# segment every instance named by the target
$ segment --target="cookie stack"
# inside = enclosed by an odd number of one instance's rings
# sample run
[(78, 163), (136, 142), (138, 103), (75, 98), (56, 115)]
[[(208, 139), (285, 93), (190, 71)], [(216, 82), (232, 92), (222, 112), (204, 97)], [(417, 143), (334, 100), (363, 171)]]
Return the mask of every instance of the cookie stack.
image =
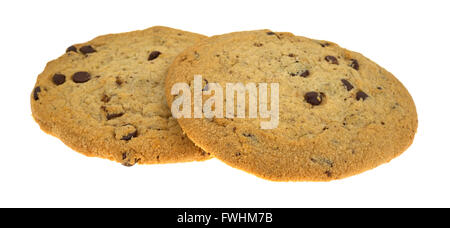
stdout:
[[(389, 161), (405, 151), (413, 141), (418, 122), (414, 102), (406, 89), (392, 74), (360, 54), (344, 49), (333, 43), (265, 30), (239, 32), (210, 37), (165, 27), (153, 27), (146, 30), (100, 36), (86, 43), (70, 46), (64, 55), (50, 62), (39, 76), (31, 95), (32, 114), (42, 130), (59, 138), (70, 147), (88, 156), (106, 158), (126, 165), (200, 161), (215, 157), (232, 166), (269, 180), (280, 181), (328, 181), (357, 174)], [(231, 85), (245, 88), (243, 99), (238, 97), (239, 89), (227, 89)], [(262, 123), (275, 119), (275, 124), (264, 128)], [(263, 115), (265, 110), (277, 111), (271, 116)], [(261, 102), (266, 95), (266, 102)]]

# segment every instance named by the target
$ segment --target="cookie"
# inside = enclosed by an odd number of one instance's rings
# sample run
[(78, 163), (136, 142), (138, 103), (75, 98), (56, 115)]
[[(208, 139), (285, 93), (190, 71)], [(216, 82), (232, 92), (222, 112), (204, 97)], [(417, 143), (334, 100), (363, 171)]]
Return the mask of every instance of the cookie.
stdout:
[(125, 165), (181, 162), (205, 160), (211, 157), (192, 143), (183, 133), (176, 120), (172, 118), (164, 97), (164, 79), (171, 61), (184, 49), (205, 38), (205, 36), (165, 27), (153, 27), (146, 30), (100, 36), (86, 43), (70, 46), (64, 55), (48, 63), (43, 72), (39, 75), (31, 96), (32, 115), (42, 130), (60, 139), (71, 148), (88, 156), (104, 158), (119, 162)]
[[(195, 75), (201, 75), (201, 105), (205, 105), (219, 90), (223, 92), (222, 98), (215, 101), (222, 101), (222, 107), (226, 106), (228, 83), (257, 86), (259, 99), (264, 94), (278, 98), (278, 122), (272, 128), (262, 125), (269, 120), (261, 111), (262, 103), (257, 103), (259, 106), (257, 118), (250, 118), (250, 112), (255, 111), (250, 104), (250, 97), (256, 98), (249, 88), (244, 104), (240, 103), (240, 108), (244, 107), (246, 118), (239, 118), (235, 102), (230, 110), (224, 108), (216, 112), (214, 116), (205, 116), (206, 112), (195, 118), (183, 116), (177, 120), (189, 138), (197, 145), (229, 165), (269, 180), (278, 181), (329, 181), (354, 175), (373, 168), (389, 161), (399, 155), (410, 146), (416, 132), (418, 121), (414, 102), (405, 87), (389, 72), (359, 53), (347, 50), (331, 42), (315, 40), (282, 32), (273, 32), (269, 30), (260, 30), (232, 33), (208, 38), (182, 52), (174, 61), (170, 68), (166, 81), (166, 97), (170, 106), (179, 104), (178, 100), (182, 94), (172, 87), (185, 83), (192, 100), (196, 88)], [(190, 107), (179, 105), (195, 114), (195, 102), (191, 102)], [(276, 103), (271, 104), (272, 98), (267, 98), (269, 106), (276, 108)], [(231, 100), (237, 101), (235, 93), (231, 89)], [(201, 112), (206, 110), (199, 106)]]

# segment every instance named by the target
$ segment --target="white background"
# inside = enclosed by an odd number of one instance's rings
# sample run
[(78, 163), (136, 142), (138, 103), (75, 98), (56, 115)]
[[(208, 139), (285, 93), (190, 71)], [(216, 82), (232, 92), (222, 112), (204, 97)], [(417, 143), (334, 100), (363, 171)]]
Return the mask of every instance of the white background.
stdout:
[[(152, 1), (18, 1), (0, 2), (0, 78), (1, 120), (0, 141), (0, 207), (436, 207), (450, 207), (450, 167), (449, 132), (450, 76), (448, 68), (450, 64), (449, 1), (288, 1), (187, 1), (171, 2), (166, 0)], [(209, 35), (221, 34), (235, 31), (267, 28), (276, 31), (288, 31), (298, 35), (333, 41), (346, 48), (362, 53), (390, 71), (402, 81), (414, 98), (419, 114), (419, 128), (413, 145), (402, 155), (389, 163), (359, 175), (328, 183), (280, 183), (267, 181), (228, 166), (215, 159), (209, 161), (179, 164), (124, 167), (116, 163), (97, 158), (88, 158), (71, 150), (58, 139), (43, 133), (32, 119), (29, 100), (36, 78), (47, 62), (63, 54), (66, 48), (72, 44), (88, 41), (98, 35), (142, 29), (156, 25), (162, 25)]]

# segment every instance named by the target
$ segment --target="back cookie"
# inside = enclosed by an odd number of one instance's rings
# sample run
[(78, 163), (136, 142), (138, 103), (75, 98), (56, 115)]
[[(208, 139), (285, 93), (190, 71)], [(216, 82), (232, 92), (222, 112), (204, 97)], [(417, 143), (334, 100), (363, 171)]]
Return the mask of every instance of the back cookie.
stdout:
[(63, 56), (48, 63), (43, 72), (39, 75), (31, 96), (31, 104), (33, 117), (44, 131), (57, 137), (73, 149), (86, 155), (114, 160), (124, 165), (165, 163), (207, 160), (210, 156), (192, 143), (183, 133), (176, 121), (172, 117), (164, 97), (164, 80), (169, 66), (175, 57), (184, 49), (205, 38), (205, 36), (165, 27), (153, 27), (146, 30), (100, 36), (86, 43), (74, 45), (68, 48)]

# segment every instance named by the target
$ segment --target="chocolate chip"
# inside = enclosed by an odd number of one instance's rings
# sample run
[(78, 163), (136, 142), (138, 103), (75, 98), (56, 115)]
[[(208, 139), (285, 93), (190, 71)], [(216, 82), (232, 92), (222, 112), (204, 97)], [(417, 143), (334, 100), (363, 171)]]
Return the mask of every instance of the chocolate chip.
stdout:
[(134, 166), (136, 162), (134, 163), (130, 163), (129, 161), (126, 161), (122, 162), (122, 165), (126, 167), (130, 167)]
[(110, 101), (111, 97), (107, 96), (108, 95), (103, 95), (102, 99), (100, 100), (105, 103), (106, 103)]
[(263, 46), (263, 44), (261, 43), (254, 43), (254, 46), (259, 47)]
[(115, 81), (118, 86), (122, 85), (123, 83), (122, 79), (120, 77), (116, 77), (116, 81)]
[(331, 45), (328, 43), (322, 43), (320, 44), (322, 47), (326, 47)]
[(354, 88), (352, 84), (348, 81), (345, 79), (341, 79), (342, 84), (343, 83), (347, 90), (348, 91), (352, 90)]
[(377, 87), (378, 90), (382, 90), (382, 87)]
[(123, 153), (122, 154), (122, 158), (124, 161), (127, 157), (127, 153), (125, 152)]
[(275, 33), (271, 31), (270, 31), (265, 34), (269, 35), (275, 35)]
[(352, 64), (348, 65), (356, 70), (359, 70), (359, 64), (357, 60), (355, 59), (351, 59), (352, 62), (350, 63)]
[(130, 140), (134, 137), (137, 137), (137, 131), (133, 131), (135, 132), (132, 132), (122, 137), (121, 140), (125, 140), (126, 141)]
[(332, 172), (330, 171), (325, 171), (325, 173), (327, 176), (328, 177), (332, 177)]
[(34, 90), (33, 92), (33, 96), (34, 100), (38, 100), (39, 98), (38, 93), (42, 92), (41, 91), (41, 89), (38, 85)]
[(310, 74), (309, 70), (305, 70), (304, 72), (299, 75), (302, 77), (306, 77), (310, 75)]
[(292, 53), (291, 53), (287, 56), (292, 57), (296, 57), (296, 55)]
[(339, 64), (337, 59), (335, 58), (337, 57), (331, 56), (326, 56), (325, 59), (326, 61), (332, 64), (336, 64), (337, 65)]
[(62, 74), (55, 74), (52, 79), (53, 83), (56, 85), (60, 85), (64, 83), (66, 79), (66, 76)]
[(91, 79), (91, 75), (87, 72), (81, 71), (83, 72), (77, 72), (72, 76), (72, 80), (76, 83), (83, 83), (89, 81)]
[(364, 100), (368, 97), (368, 95), (362, 91), (358, 91), (356, 94), (356, 99), (359, 100), (361, 99)]
[(124, 115), (124, 113), (113, 113), (111, 114), (107, 114), (106, 118), (108, 119), (106, 120), (109, 120), (120, 117)]
[(162, 53), (158, 51), (155, 51), (151, 52), (148, 58), (149, 62), (150, 61), (155, 59)]
[(251, 133), (242, 133), (243, 136), (248, 138), (248, 139), (253, 141), (256, 142), (258, 141), (257, 136)]
[(83, 46), (79, 49), (82, 54), (87, 54), (92, 53), (97, 51), (91, 46), (89, 45), (85, 45), (87, 46)]
[(322, 93), (314, 92), (307, 92), (304, 96), (305, 100), (310, 104), (316, 106), (316, 105), (320, 105), (323, 99), (323, 95)]
[(310, 75), (310, 72), (307, 70), (306, 70), (300, 74), (300, 72), (292, 73), (290, 73), (290, 76), (294, 76), (292, 77), (300, 75), (302, 77), (306, 77)]
[(77, 52), (77, 48), (76, 47), (72, 45), (73, 46), (71, 46), (66, 49), (66, 53), (71, 52)]

